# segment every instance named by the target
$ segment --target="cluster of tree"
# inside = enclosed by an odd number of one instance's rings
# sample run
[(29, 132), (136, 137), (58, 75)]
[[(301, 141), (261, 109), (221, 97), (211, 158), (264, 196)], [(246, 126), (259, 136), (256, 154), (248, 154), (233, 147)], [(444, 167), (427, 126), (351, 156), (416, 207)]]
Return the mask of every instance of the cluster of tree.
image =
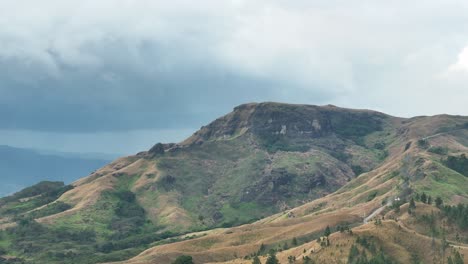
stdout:
[(43, 181), (39, 183), (30, 187), (24, 189), (10, 196), (5, 197), (0, 199), (0, 205), (10, 202), (16, 201), (20, 199), (25, 198), (32, 197), (40, 195), (49, 196), (54, 196), (58, 193), (66, 191), (66, 189), (73, 188), (70, 186), (65, 186), (63, 182), (57, 182)]
[(451, 223), (457, 224), (460, 228), (464, 230), (468, 230), (468, 205), (460, 204), (456, 205), (458, 206), (452, 206), (446, 205), (441, 208), (442, 212), (447, 218)]
[(82, 256), (89, 258), (90, 254), (93, 250), (92, 246), (96, 240), (96, 234), (93, 230), (87, 229), (79, 230), (75, 230), (67, 228), (52, 228), (39, 224), (35, 220), (28, 218), (23, 218), (17, 222), (17, 226), (5, 230), (0, 232), (1, 237), (10, 239), (9, 245), (5, 248), (6, 252), (16, 252), (21, 253), (22, 257), (29, 258), (33, 258), (37, 260), (41, 259), (42, 263), (52, 263), (49, 260), (59, 261), (59, 263), (67, 263), (62, 260), (71, 259), (72, 255), (75, 257), (82, 251), (74, 251), (64, 245), (76, 245), (76, 248), (85, 247), (89, 250)]
[(180, 255), (182, 256), (177, 257), (175, 261), (172, 262), (172, 264), (194, 264), (192, 256), (184, 255)]
[(448, 148), (444, 147), (436, 146), (432, 146), (434, 147), (431, 147), (427, 150), (430, 152), (441, 155), (447, 155), (448, 151)]
[(330, 246), (330, 242), (329, 237), (331, 234), (331, 230), (328, 224), (324, 231), (322, 237), (317, 238), (317, 242), (323, 247)]
[(362, 166), (358, 165), (351, 165), (351, 168), (355, 175), (358, 176), (361, 174), (365, 172), (365, 170)]
[[(0, 209), (0, 214), (11, 215), (18, 215), (47, 204), (53, 202), (65, 192), (72, 189), (73, 187), (69, 185), (66, 185), (62, 182), (42, 182), (27, 188), (11, 196), (0, 199), (0, 207), (5, 207)], [(20, 201), (25, 198), (31, 198), (27, 201), (22, 202)], [(8, 204), (10, 206), (4, 206)]]
[(112, 238), (115, 239), (122, 239), (127, 237), (131, 234), (139, 234), (141, 226), (143, 226), (146, 220), (146, 215), (144, 209), (137, 203), (135, 194), (129, 191), (117, 191), (111, 194), (116, 196), (119, 200), (115, 209), (115, 216), (112, 220), (110, 224), (110, 229), (116, 232), (115, 233)]
[(35, 210), (29, 213), (28, 216), (35, 219), (47, 216), (56, 214), (62, 212), (63, 212), (73, 207), (70, 205), (61, 201), (56, 201), (56, 202), (49, 204), (46, 206), (38, 210)]
[[(22, 258), (30, 258), (45, 263), (93, 263), (123, 260), (145, 249), (153, 242), (171, 237), (176, 235), (168, 232), (162, 233), (156, 233), (157, 229), (148, 227), (144, 210), (138, 204), (133, 193), (124, 191), (106, 193), (119, 200), (115, 207), (115, 216), (109, 225), (109, 229), (115, 232), (105, 237), (105, 242), (97, 238), (96, 232), (92, 229), (84, 229), (56, 226), (42, 225), (33, 219), (67, 209), (71, 206), (61, 202), (55, 202), (41, 209), (25, 215), (18, 215), (16, 226), (0, 232), (0, 238), (6, 238), (10, 241), (4, 249), (8, 252), (19, 252)], [(54, 190), (46, 192), (48, 197), (59, 195), (65, 186), (56, 184)], [(28, 195), (33, 194), (38, 190), (32, 189), (26, 190)], [(47, 184), (48, 190), (52, 187)]]
[[(363, 237), (358, 236), (356, 240), (357, 246), (355, 243), (351, 246), (348, 258), (348, 264), (391, 264), (395, 262), (384, 254), (383, 250), (377, 248), (374, 242), (372, 242), (371, 238)], [(366, 249), (371, 255), (370, 257), (367, 256)], [(364, 249), (359, 250), (358, 244)]]
[(417, 200), (423, 203), (431, 205), (434, 203), (439, 208), (441, 208), (443, 201), (441, 197), (439, 195), (437, 198), (433, 199), (433, 197), (429, 195), (427, 195), (424, 191), (421, 195), (417, 193), (415, 196), (416, 200)]
[(468, 159), (465, 154), (461, 154), (460, 156), (448, 156), (447, 159), (443, 160), (443, 163), (448, 167), (452, 169), (467, 177), (468, 177)]
[(419, 139), (417, 142), (417, 143), (419, 147), (424, 149), (428, 147), (429, 147), (429, 142), (425, 139)]
[[(279, 264), (279, 261), (276, 256), (276, 251), (272, 249), (269, 253), (266, 261), (265, 264)], [(252, 264), (262, 264), (259, 257), (257, 256), (255, 256), (252, 261)], [(295, 262), (295, 257), (294, 260)]]
[(350, 227), (349, 228), (349, 224), (345, 224), (343, 225), (339, 225), (336, 227), (336, 231), (341, 233), (348, 232), (350, 234), (352, 234), (352, 231)]
[(153, 242), (158, 241), (172, 237), (176, 235), (176, 234), (170, 232), (156, 233), (151, 232), (149, 233), (143, 233), (137, 234), (120, 239), (116, 240), (109, 239), (103, 243), (98, 243), (96, 246), (97, 251), (105, 253), (132, 248), (138, 248), (142, 247), (143, 248)]
[(424, 223), (429, 226), (430, 232), (431, 230), (432, 235), (438, 235), (439, 233), (439, 231), (436, 224), (437, 219), (436, 216), (432, 210), (431, 214), (424, 214), (417, 218)]
[(462, 256), (458, 251), (454, 251), (453, 257), (451, 256), (448, 257), (447, 264), (464, 264), (464, 261)]
[(4, 258), (0, 256), (0, 264), (23, 264), (25, 263), (24, 260), (17, 258)]

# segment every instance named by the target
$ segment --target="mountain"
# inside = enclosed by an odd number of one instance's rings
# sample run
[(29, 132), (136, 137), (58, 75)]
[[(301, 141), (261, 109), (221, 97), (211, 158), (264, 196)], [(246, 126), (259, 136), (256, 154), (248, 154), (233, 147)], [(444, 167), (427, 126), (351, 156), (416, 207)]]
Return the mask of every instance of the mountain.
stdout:
[(38, 151), (30, 149), (17, 148), (8, 146), (0, 146), (0, 172), (2, 184), (0, 186), (0, 197), (13, 193), (21, 189), (43, 180), (55, 180), (69, 183), (109, 163), (110, 159), (98, 158), (91, 156), (84, 156), (80, 154), (81, 156), (65, 153), (54, 153), (47, 154), (42, 151)]
[[(355, 263), (365, 255), (373, 263), (410, 263), (418, 260), (423, 263), (435, 259), (456, 258), (459, 251), (467, 255), (468, 218), (463, 205), (451, 207), (468, 202), (468, 162), (464, 154), (468, 153), (468, 117), (443, 115), (427, 117), (400, 118), (373, 111), (346, 109), (333, 106), (294, 105), (275, 103), (254, 103), (238, 106), (230, 113), (203, 127), (179, 144), (157, 144), (149, 150), (117, 160), (68, 186), (47, 181), (0, 200), (0, 224), (5, 230), (2, 235), (5, 254), (10, 260), (21, 259), (38, 263), (94, 263), (124, 260), (128, 263), (170, 263), (182, 254), (193, 256), (195, 263), (251, 263), (254, 255), (264, 255), (271, 249), (278, 250), (278, 256), (284, 264), (296, 257), (298, 263), (313, 261), (321, 263)], [(320, 238), (327, 226), (331, 228), (330, 235)], [(460, 245), (459, 250), (447, 245)], [(426, 256), (429, 249), (434, 254)]]

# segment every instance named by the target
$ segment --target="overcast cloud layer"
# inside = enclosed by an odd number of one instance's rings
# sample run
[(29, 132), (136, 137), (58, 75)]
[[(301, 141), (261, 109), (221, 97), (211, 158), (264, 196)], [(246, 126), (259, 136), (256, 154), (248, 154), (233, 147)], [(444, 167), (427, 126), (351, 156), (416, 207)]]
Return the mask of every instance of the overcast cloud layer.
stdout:
[[(159, 141), (178, 141), (197, 128), (242, 103), (254, 101), (274, 101), (315, 104), (329, 104), (358, 108), (370, 108), (401, 116), (427, 115), (444, 113), (468, 115), (468, 2), (451, 0), (391, 1), (280, 1), (264, 0), (199, 1), (53, 0), (0, 0), (0, 121), (0, 144), (47, 146), (53, 144), (62, 150), (131, 152)], [(134, 140), (124, 140), (126, 134)]]

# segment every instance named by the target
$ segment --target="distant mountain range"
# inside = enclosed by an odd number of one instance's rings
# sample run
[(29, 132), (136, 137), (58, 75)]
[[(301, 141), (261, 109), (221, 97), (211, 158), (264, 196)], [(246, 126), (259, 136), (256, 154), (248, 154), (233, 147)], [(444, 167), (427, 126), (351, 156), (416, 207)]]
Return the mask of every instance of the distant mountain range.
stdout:
[(47, 180), (56, 181), (62, 181), (66, 183), (70, 183), (75, 180), (88, 174), (109, 162), (116, 157), (111, 155), (90, 153), (69, 153), (19, 148), (4, 145), (0, 145), (0, 197), (13, 193), (21, 189), (41, 181)]

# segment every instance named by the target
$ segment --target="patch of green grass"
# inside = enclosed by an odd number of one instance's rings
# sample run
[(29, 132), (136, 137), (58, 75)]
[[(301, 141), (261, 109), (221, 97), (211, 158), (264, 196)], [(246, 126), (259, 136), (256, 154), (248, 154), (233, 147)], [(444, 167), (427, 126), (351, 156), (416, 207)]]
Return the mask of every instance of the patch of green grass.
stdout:
[(234, 225), (251, 221), (254, 219), (257, 219), (268, 210), (255, 203), (249, 202), (251, 203), (239, 203), (234, 205), (234, 207), (226, 203), (220, 210), (223, 215), (223, 222), (232, 225)]
[(42, 208), (38, 210), (33, 211), (28, 214), (28, 216), (33, 218), (35, 219), (60, 213), (72, 208), (70, 205), (60, 201), (56, 201), (56, 202), (49, 204)]
[(438, 162), (434, 162), (437, 169), (428, 174), (425, 178), (421, 180), (414, 183), (415, 190), (420, 193), (424, 192), (432, 197), (436, 197), (440, 196), (444, 201), (451, 201), (454, 195), (468, 196), (468, 178), (446, 167)]

